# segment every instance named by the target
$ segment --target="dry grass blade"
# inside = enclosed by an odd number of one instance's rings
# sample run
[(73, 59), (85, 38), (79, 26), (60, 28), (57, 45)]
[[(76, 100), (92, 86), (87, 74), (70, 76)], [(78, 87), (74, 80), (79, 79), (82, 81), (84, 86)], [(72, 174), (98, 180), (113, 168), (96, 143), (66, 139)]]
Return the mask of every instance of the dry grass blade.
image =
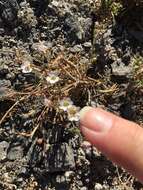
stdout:
[(45, 107), (45, 108), (41, 113), (38, 118), (37, 121), (38, 124), (37, 125), (30, 134), (30, 136), (32, 139), (34, 135), (40, 126), (41, 123), (40, 122), (42, 119), (44, 115), (49, 109), (49, 107)]

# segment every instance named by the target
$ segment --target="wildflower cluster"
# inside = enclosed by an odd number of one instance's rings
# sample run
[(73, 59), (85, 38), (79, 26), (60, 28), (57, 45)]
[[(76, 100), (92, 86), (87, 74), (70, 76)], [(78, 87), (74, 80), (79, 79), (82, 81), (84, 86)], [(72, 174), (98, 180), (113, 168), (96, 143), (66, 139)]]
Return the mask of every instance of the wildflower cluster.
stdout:
[[(44, 114), (47, 113), (47, 110), (53, 110), (49, 108), (52, 108), (58, 112), (63, 113), (67, 116), (68, 121), (75, 122), (79, 121), (79, 114), (80, 108), (75, 105), (73, 101), (69, 97), (74, 97), (75, 100), (76, 98), (76, 91), (75, 93), (76, 90), (80, 96), (80, 91), (90, 87), (90, 83), (93, 87), (93, 82), (95, 86), (98, 81), (88, 78), (84, 75), (84, 71), (87, 69), (83, 67), (81, 67), (81, 73), (78, 69), (77, 66), (72, 63), (72, 61), (66, 59), (61, 55), (58, 56), (55, 60), (48, 63), (48, 66), (43, 64), (42, 70), (41, 68), (41, 64), (39, 68), (39, 63), (34, 65), (34, 62), (37, 63), (32, 57), (27, 54), (26, 55), (28, 56), (21, 56), (20, 62), (22, 62), (21, 67), (22, 74), (23, 73), (28, 73), (32, 72), (36, 75), (41, 79), (39, 85), (35, 86), (35, 90), (34, 93), (40, 95), (40, 94), (44, 95), (44, 104), (47, 109), (46, 110)], [(35, 43), (33, 49), (44, 55), (46, 54), (48, 50), (46, 45), (44, 41), (43, 42)], [(61, 119), (60, 114), (56, 114), (55, 118), (53, 119), (57, 119), (57, 121)], [(74, 92), (75, 94), (74, 96), (73, 96)], [(56, 108), (58, 105), (58, 109)], [(63, 97), (65, 98), (60, 98)]]
[(67, 112), (68, 117), (69, 121), (78, 121), (79, 119), (79, 109), (80, 111), (79, 107), (77, 107), (74, 105), (73, 104), (72, 100), (69, 98), (65, 98), (61, 100), (59, 104), (59, 108), (65, 112)]

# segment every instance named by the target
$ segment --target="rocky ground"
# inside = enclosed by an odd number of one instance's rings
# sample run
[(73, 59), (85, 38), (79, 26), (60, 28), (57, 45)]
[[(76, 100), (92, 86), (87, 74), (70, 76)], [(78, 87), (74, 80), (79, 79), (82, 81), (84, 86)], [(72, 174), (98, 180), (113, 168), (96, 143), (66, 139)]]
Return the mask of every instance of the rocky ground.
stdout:
[[(60, 113), (56, 114), (56, 101), (63, 96), (67, 96), (71, 98), (75, 105), (81, 108), (88, 104), (97, 107), (102, 107), (127, 119), (143, 124), (143, 103), (142, 98), (143, 94), (142, 61), (143, 47), (142, 49), (143, 33), (142, 29), (143, 23), (143, 16), (142, 11), (138, 7), (131, 11), (121, 13), (113, 19), (106, 22), (99, 13), (98, 2), (88, 0), (0, 0), (0, 189), (13, 190), (42, 190), (102, 190), (143, 189), (142, 185), (131, 176), (120, 168), (118, 168), (109, 161), (83, 138), (78, 127), (78, 122), (70, 122)], [(46, 86), (43, 76), (46, 76), (51, 68), (55, 68), (62, 73), (63, 81), (57, 86), (52, 87)], [(23, 70), (22, 65), (28, 62), (32, 63), (32, 68), (28, 68), (30, 72)], [(54, 108), (49, 106), (53, 101)], [(74, 83), (70, 83), (73, 79)]]

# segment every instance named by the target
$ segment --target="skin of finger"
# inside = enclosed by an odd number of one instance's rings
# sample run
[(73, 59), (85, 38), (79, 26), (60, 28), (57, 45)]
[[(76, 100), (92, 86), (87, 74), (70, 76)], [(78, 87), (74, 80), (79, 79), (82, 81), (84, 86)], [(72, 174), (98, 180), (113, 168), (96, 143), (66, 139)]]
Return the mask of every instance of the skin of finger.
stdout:
[[(135, 124), (124, 119), (122, 119), (112, 114), (98, 109), (99, 110), (95, 110), (96, 113), (101, 111), (103, 113), (108, 114), (109, 117), (112, 117), (112, 124), (113, 126), (109, 132), (104, 134), (104, 133), (100, 134), (93, 131), (94, 127), (94, 123), (92, 127), (90, 124), (90, 130), (86, 128), (82, 127), (82, 131), (86, 138), (113, 161), (119, 165), (123, 166), (125, 168), (143, 182), (143, 150), (143, 129), (136, 124)], [(90, 113), (91, 112), (87, 113), (86, 117), (90, 119)], [(95, 113), (92, 112), (92, 114), (96, 114)]]

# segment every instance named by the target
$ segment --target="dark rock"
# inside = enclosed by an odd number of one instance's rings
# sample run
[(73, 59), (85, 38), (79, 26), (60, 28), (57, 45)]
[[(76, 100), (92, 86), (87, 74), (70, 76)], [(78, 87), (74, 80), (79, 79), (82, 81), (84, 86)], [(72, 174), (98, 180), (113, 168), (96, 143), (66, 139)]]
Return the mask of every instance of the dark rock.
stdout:
[(36, 16), (40, 16), (46, 9), (50, 1), (51, 0), (41, 0), (43, 1), (39, 0), (31, 0), (29, 1), (32, 7), (34, 7), (35, 12)]
[(0, 16), (4, 22), (5, 23), (6, 23), (11, 26), (13, 25), (15, 20), (17, 16), (17, 14), (19, 7), (17, 1), (18, 0), (0, 0)]
[(125, 103), (121, 105), (119, 109), (121, 116), (126, 119), (131, 120), (133, 121), (135, 117), (135, 111), (133, 110), (135, 110), (131, 103)]
[(125, 65), (128, 65), (129, 64), (131, 59), (131, 54), (129, 50), (128, 52), (123, 55), (122, 60)]
[(8, 66), (4, 65), (3, 65), (1, 66), (0, 67), (0, 78), (6, 77), (5, 76), (7, 73), (8, 75)]
[(71, 147), (66, 143), (62, 143), (64, 144), (56, 145), (57, 144), (49, 146), (49, 149), (47, 150), (46, 157), (44, 161), (44, 164), (47, 171), (50, 172), (68, 171), (72, 169), (75, 169), (75, 163), (73, 151)]
[(43, 150), (43, 146), (39, 145), (36, 144), (36, 141), (34, 141), (31, 146), (27, 155), (29, 164), (30, 166), (36, 174), (37, 176), (37, 174), (42, 177), (45, 174), (49, 172), (52, 173), (59, 172), (63, 172), (75, 169), (75, 163), (73, 151), (71, 147), (66, 143), (49, 145), (48, 144), (44, 146), (44, 150)]
[[(63, 136), (64, 128), (62, 126), (58, 125), (52, 125), (52, 127), (53, 128), (49, 129), (48, 130), (45, 134), (47, 137), (47, 143), (52, 144), (59, 143), (63, 142)], [(48, 125), (47, 126), (48, 128)]]
[(141, 43), (143, 42), (143, 31), (142, 30), (140, 31), (135, 30), (131, 29), (130, 28), (129, 32), (131, 35), (132, 36), (138, 41)]
[(55, 185), (56, 189), (60, 190), (64, 190), (62, 189), (67, 190), (70, 188), (70, 184), (69, 184), (67, 180), (66, 182), (66, 178), (64, 176), (60, 175), (59, 174), (56, 178), (54, 185)]

